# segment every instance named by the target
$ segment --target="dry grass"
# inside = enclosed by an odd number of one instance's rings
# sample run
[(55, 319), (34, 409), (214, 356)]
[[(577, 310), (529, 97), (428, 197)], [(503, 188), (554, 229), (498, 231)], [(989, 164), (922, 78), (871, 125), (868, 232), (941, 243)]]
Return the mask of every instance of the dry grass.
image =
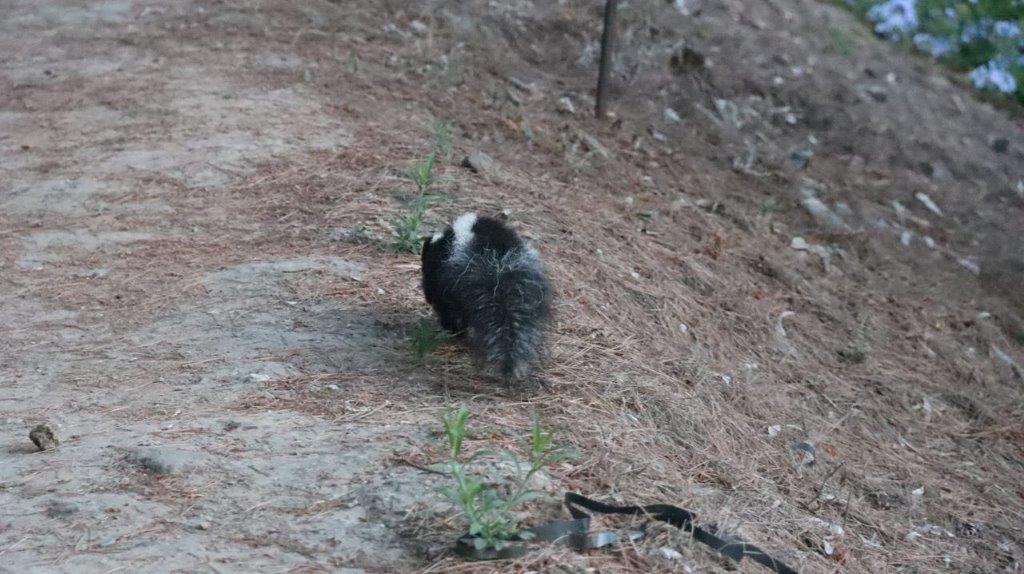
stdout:
[[(958, 347), (966, 333), (934, 332), (935, 321), (957, 312), (941, 304), (920, 305), (887, 294), (876, 269), (898, 270), (898, 264), (874, 259), (875, 246), (849, 246), (837, 277), (785, 250), (786, 240), (767, 231), (776, 215), (743, 214), (755, 224), (746, 232), (730, 220), (698, 208), (668, 209), (668, 198), (648, 197), (663, 213), (650, 222), (637, 217), (616, 190), (596, 182), (616, 179), (620, 165), (606, 165), (569, 184), (519, 171), (508, 154), (500, 185), (446, 166), (458, 189), (473, 189), (428, 213), (439, 226), (459, 209), (509, 210), (516, 225), (537, 241), (549, 263), (558, 294), (545, 377), (550, 386), (536, 394), (503, 391), (477, 379), (464, 352), (451, 343), (425, 368), (408, 363), (388, 373), (313, 376), (345, 387), (345, 402), (327, 400), (309, 377), (288, 381), (275, 405), (314, 411), (333, 420), (382, 420), (412, 409), (436, 409), (453, 400), (470, 401), (478, 424), (499, 430), (486, 443), (512, 444), (535, 409), (560, 440), (579, 449), (583, 457), (553, 470), (556, 485), (622, 502), (671, 502), (696, 510), (702, 521), (735, 531), (806, 572), (836, 568), (867, 572), (920, 567), (957, 570), (1013, 563), (995, 547), (1004, 538), (1019, 540), (1022, 483), (1019, 462), (1020, 407), (983, 398), (1018, 392), (1014, 382), (984, 362), (961, 359), (940, 344)], [(266, 176), (246, 192), (265, 199), (260, 213), (269, 218), (325, 188), (340, 207), (323, 212), (321, 227), (348, 227), (364, 221), (372, 238), (386, 237), (386, 223), (401, 207), (391, 168), (423, 153), (424, 146), (395, 145), (382, 135), (400, 130), (400, 125), (377, 125), (356, 136), (359, 146), (325, 162)], [(341, 247), (345, 256), (367, 262), (370, 269), (363, 283), (305, 283), (296, 290), (311, 298), (329, 296), (407, 324), (423, 313), (415, 258), (388, 255), (380, 240)], [(510, 571), (545, 569), (566, 560), (609, 571), (646, 571), (673, 567), (649, 554), (660, 544), (678, 545), (689, 564), (718, 570), (722, 565), (709, 553), (675, 537), (583, 558), (559, 549), (543, 550), (501, 568)], [(444, 558), (427, 571), (484, 572), (496, 567)], [(803, 466), (793, 447), (804, 440), (816, 445), (816, 464)], [(831, 557), (822, 555), (825, 539), (835, 548)], [(284, 199), (276, 189), (296, 190)], [(395, 123), (420, 121), (416, 114)], [(924, 344), (941, 353), (931, 357)]]

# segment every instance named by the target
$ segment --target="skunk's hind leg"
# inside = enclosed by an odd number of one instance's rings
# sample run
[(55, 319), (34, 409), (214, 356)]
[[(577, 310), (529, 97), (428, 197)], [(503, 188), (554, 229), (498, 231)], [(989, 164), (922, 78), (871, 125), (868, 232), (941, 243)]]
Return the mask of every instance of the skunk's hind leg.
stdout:
[(462, 314), (449, 306), (437, 305), (435, 309), (439, 322), (444, 330), (454, 336), (459, 337), (465, 334), (466, 327), (466, 323)]

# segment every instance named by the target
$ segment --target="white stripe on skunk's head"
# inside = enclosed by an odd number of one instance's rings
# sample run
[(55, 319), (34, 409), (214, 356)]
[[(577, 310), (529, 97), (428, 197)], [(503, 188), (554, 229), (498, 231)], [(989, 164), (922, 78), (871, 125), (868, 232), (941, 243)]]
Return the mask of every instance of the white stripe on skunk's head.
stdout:
[(434, 234), (431, 238), (430, 243), (435, 243), (440, 240), (444, 237), (444, 233), (443, 232), (439, 232)]
[(457, 218), (452, 225), (454, 233), (454, 250), (459, 250), (465, 248), (473, 237), (472, 230), (477, 220), (477, 213), (470, 212), (462, 215)]

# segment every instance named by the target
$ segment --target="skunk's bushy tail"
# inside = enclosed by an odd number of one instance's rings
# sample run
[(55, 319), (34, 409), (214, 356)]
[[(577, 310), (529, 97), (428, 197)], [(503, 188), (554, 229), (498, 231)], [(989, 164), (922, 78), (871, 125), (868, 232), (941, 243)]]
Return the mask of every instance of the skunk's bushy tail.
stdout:
[(541, 260), (534, 249), (525, 245), (506, 251), (486, 248), (470, 250), (462, 255), (464, 260), (453, 266), (462, 272), (455, 280), (467, 311), (467, 334), (471, 344), (481, 352), (485, 361), (493, 373), (509, 383), (517, 383), (526, 379), (539, 362), (543, 339), (543, 328), (550, 312), (550, 289)]

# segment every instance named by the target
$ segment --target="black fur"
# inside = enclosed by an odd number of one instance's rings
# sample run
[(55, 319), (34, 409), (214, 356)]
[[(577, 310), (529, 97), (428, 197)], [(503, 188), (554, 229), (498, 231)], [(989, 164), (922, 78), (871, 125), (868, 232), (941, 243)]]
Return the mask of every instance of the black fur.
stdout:
[(510, 228), (500, 221), (487, 217), (477, 217), (468, 241), (458, 245), (455, 232), (450, 225), (439, 239), (425, 238), (422, 252), (423, 287), (426, 300), (434, 309), (442, 326), (451, 333), (465, 336), (494, 374), (510, 383), (524, 381), (539, 363), (544, 325), (550, 314), (550, 287), (539, 255)]

